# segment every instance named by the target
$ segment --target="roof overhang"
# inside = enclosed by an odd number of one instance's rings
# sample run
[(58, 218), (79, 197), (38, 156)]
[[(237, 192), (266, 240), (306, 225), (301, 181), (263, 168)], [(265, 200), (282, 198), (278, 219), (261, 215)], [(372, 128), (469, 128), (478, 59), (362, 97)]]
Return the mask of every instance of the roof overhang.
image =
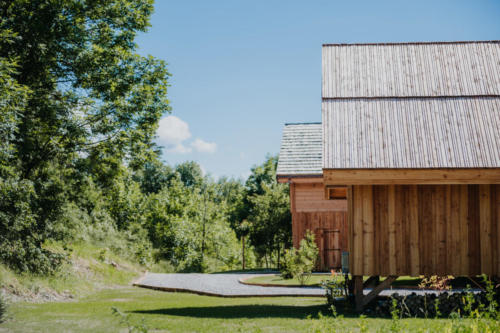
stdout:
[(455, 169), (437, 168), (435, 169), (323, 169), (323, 181), (325, 186), (344, 185), (384, 185), (399, 184), (403, 185), (416, 184), (500, 184), (500, 168), (469, 168)]
[(277, 175), (276, 178), (279, 184), (280, 183), (323, 183), (323, 175), (319, 174), (314, 174), (310, 175)]

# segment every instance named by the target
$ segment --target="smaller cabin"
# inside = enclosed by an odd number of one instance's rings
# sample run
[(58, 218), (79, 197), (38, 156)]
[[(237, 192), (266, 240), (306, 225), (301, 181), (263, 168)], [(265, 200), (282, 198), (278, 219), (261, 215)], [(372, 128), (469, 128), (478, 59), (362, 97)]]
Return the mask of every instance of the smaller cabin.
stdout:
[(323, 181), (322, 162), (323, 140), (321, 123), (293, 123), (284, 126), (277, 171), (277, 180), (281, 183), (288, 183), (290, 187), (290, 199), (292, 219), (292, 228), (293, 246), (297, 248), (309, 229), (314, 233), (319, 252), (319, 257), (317, 269), (321, 271), (328, 271), (334, 269), (340, 269), (342, 251), (348, 251), (348, 236), (346, 187), (328, 187), (328, 196), (325, 195), (325, 189)]

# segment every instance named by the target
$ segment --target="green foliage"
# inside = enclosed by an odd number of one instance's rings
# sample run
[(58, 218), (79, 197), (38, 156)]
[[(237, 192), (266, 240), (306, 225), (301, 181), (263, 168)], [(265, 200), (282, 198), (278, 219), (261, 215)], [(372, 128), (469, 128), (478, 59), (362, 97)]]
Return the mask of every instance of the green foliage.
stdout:
[(331, 278), (323, 281), (321, 285), (326, 291), (327, 304), (331, 306), (335, 306), (339, 298), (347, 298), (347, 278), (345, 275), (333, 273)]
[[(241, 233), (248, 234), (250, 242), (254, 247), (259, 257), (265, 259), (267, 268), (272, 261), (274, 252), (277, 252), (274, 258), (279, 259), (284, 248), (288, 248), (291, 243), (291, 216), (289, 206), (288, 184), (278, 184), (276, 181), (277, 156), (268, 156), (262, 165), (251, 168), (251, 174), (245, 184), (245, 190), (241, 200), (237, 201), (237, 210), (235, 215), (239, 217), (241, 226), (239, 228)], [(243, 224), (244, 220), (248, 223)]]
[(19, 180), (13, 176), (9, 178), (0, 178), (0, 260), (8, 265), (12, 268), (18, 271), (28, 271), (36, 273), (47, 274), (53, 273), (54, 269), (62, 262), (63, 256), (59, 254), (50, 252), (42, 247), (44, 240), (49, 237), (56, 237), (56, 230), (47, 227), (43, 222), (41, 215), (50, 213), (39, 207), (40, 200), (37, 197), (34, 183), (26, 180)]
[(138, 169), (134, 176), (134, 180), (140, 184), (141, 189), (144, 194), (151, 194), (158, 193), (161, 189), (169, 184), (169, 182), (173, 175), (172, 169), (157, 159), (154, 159), (145, 163), (143, 169)]
[[(93, 229), (98, 214), (105, 217), (105, 221), (98, 221), (108, 229), (116, 227), (122, 230), (130, 230), (130, 224), (139, 220), (135, 215), (142, 200), (136, 183), (129, 183), (129, 170), (140, 169), (145, 162), (156, 158), (153, 140), (161, 115), (169, 109), (166, 93), (168, 73), (162, 60), (137, 55), (134, 40), (137, 33), (147, 29), (153, 8), (152, 1), (127, 0), (103, 1), (86, 1), (68, 0), (47, 2), (15, 0), (0, 4), (0, 133), (2, 138), (0, 152), (0, 260), (16, 270), (41, 274), (53, 273), (62, 262), (63, 254), (53, 253), (44, 247), (45, 242), (52, 240), (68, 241), (79, 236), (82, 224), (76, 217), (87, 217)], [(86, 198), (78, 190), (86, 188), (85, 181), (90, 179), (106, 199)], [(106, 219), (109, 215), (113, 224)]]
[(158, 250), (157, 257), (169, 260), (182, 271), (194, 271), (219, 270), (225, 268), (232, 269), (236, 268), (239, 261), (238, 244), (234, 233), (229, 226), (225, 198), (220, 196), (219, 185), (206, 179), (200, 180), (202, 186), (189, 185), (183, 182), (177, 173), (170, 181), (170, 185), (159, 192), (149, 196), (144, 213), (146, 226), (153, 244)]
[(285, 251), (284, 263), (282, 271), (282, 276), (285, 278), (290, 278), (292, 277), (298, 279), (300, 284), (303, 285), (307, 282), (316, 264), (319, 252), (314, 239), (314, 234), (308, 230), (303, 240), (301, 240), (299, 250), (293, 248)]
[[(164, 261), (181, 271), (207, 271), (236, 268), (241, 262), (238, 238), (248, 238), (246, 256), (254, 264), (254, 251), (268, 263), (280, 258), (282, 250), (290, 245), (291, 222), (287, 186), (275, 183), (277, 156), (269, 156), (261, 166), (255, 166), (247, 182), (223, 179), (218, 182), (203, 176), (201, 168), (196, 162), (187, 162), (171, 167), (162, 162), (154, 140), (159, 120), (170, 108), (167, 93), (169, 74), (163, 61), (152, 57), (139, 55), (134, 41), (138, 33), (147, 31), (153, 8), (153, 0), (39, 1), (14, 0), (0, 3), (0, 166), (0, 261), (19, 272), (53, 275), (71, 254), (72, 245), (85, 243), (109, 249), (99, 257), (104, 263), (108, 255), (121, 253), (148, 267)], [(62, 249), (55, 251), (49, 244), (61, 244)]]

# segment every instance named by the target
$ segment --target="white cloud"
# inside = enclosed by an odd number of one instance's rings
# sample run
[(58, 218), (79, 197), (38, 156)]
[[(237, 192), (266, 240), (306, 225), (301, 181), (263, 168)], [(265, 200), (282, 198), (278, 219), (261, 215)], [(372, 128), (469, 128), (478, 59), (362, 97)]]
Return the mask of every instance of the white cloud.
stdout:
[(167, 151), (169, 152), (176, 153), (184, 154), (192, 152), (192, 148), (186, 146), (181, 143), (174, 146), (167, 147)]
[(194, 150), (198, 152), (207, 153), (213, 153), (216, 151), (217, 147), (216, 143), (207, 142), (198, 138), (188, 144), (186, 141), (191, 138), (191, 134), (188, 123), (177, 117), (172, 115), (162, 118), (159, 122), (159, 127), (157, 133), (159, 143), (164, 146), (167, 152), (185, 154), (190, 153)]
[(186, 122), (175, 116), (170, 115), (159, 120), (159, 127), (157, 132), (159, 140), (161, 144), (165, 145), (168, 152), (181, 153), (188, 153), (193, 150), (189, 147), (184, 146), (183, 142), (191, 137), (189, 126)]
[(191, 145), (196, 151), (200, 152), (209, 153), (213, 153), (216, 151), (217, 147), (216, 143), (207, 142), (198, 138), (191, 143)]

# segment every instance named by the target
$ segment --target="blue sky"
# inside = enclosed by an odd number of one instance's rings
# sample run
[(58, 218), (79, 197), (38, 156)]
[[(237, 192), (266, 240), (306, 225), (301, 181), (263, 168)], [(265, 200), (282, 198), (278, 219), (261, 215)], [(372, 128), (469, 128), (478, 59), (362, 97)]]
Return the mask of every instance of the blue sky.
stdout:
[(138, 38), (139, 52), (164, 59), (172, 75), (168, 94), (173, 108), (172, 115), (161, 120), (158, 141), (164, 148), (163, 159), (172, 165), (188, 160), (198, 161), (206, 172), (217, 178), (221, 176), (247, 177), (252, 166), (263, 162), (267, 153), (279, 153), (281, 133), (285, 122), (321, 121), (321, 44), (329, 43), (476, 40), (500, 39), (500, 0), (398, 1), (272, 1), (205, 1), (173, 1), (157, 0), (150, 30)]

